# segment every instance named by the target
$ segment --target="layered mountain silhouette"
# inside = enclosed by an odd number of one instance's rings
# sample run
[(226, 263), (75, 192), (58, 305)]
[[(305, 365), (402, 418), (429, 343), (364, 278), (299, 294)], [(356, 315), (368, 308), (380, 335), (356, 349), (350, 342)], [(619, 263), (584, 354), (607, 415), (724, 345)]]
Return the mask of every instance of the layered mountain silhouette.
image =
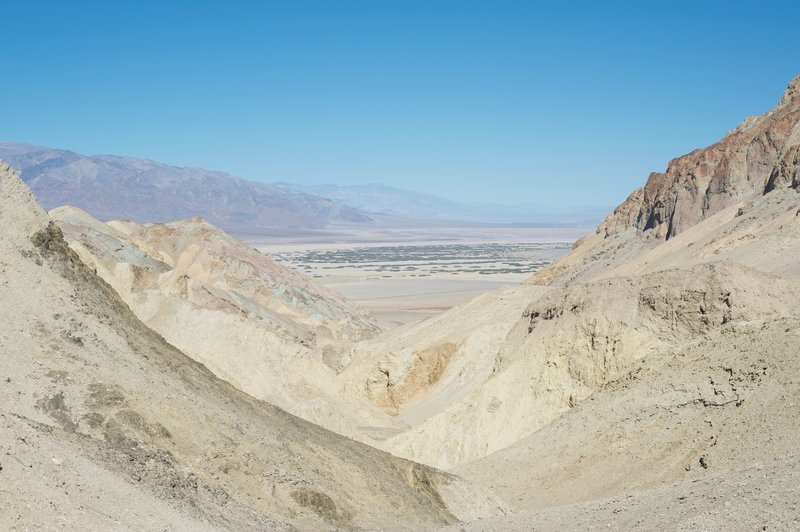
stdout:
[(129, 219), (140, 222), (164, 222), (200, 216), (221, 229), (240, 234), (273, 233), (277, 230), (311, 230), (336, 227), (395, 227), (461, 224), (521, 224), (592, 227), (600, 221), (607, 209), (592, 207), (557, 209), (534, 204), (511, 205), (462, 203), (431, 195), (382, 185), (344, 186), (326, 185), (308, 186), (285, 183), (269, 184), (238, 178), (225, 173), (197, 168), (177, 167), (149, 160), (109, 155), (86, 156), (70, 151), (12, 142), (0, 142), (0, 157), (17, 170), (46, 209), (67, 205), (81, 208), (100, 220)]
[(163, 222), (200, 216), (212, 223), (229, 231), (255, 233), (276, 228), (291, 229), (314, 229), (339, 224), (369, 224), (373, 219), (365, 213), (318, 196), (293, 192), (263, 183), (240, 179), (224, 173), (195, 168), (176, 167), (148, 160), (108, 155), (86, 156), (70, 151), (6, 142), (0, 144), (0, 157), (17, 170), (46, 210), (68, 204), (80, 208), (102, 220), (127, 219), (143, 222)]

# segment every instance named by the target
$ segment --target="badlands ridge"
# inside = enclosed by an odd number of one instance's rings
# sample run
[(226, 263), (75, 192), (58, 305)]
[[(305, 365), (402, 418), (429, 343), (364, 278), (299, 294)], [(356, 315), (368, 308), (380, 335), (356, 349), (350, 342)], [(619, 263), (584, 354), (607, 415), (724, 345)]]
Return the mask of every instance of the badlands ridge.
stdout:
[(0, 283), (0, 351), (2, 355), (0, 437), (1, 522), (12, 528), (196, 528), (493, 529), (688, 528), (711, 529), (794, 528), (800, 526), (800, 414), (800, 78), (794, 79), (773, 111), (748, 119), (716, 144), (671, 161), (665, 173), (655, 173), (567, 256), (535, 274), (528, 282), (487, 294), (420, 323), (385, 332), (353, 304), (198, 219), (164, 224), (102, 223), (79, 209), (64, 207), (45, 213), (10, 166), (0, 166)]

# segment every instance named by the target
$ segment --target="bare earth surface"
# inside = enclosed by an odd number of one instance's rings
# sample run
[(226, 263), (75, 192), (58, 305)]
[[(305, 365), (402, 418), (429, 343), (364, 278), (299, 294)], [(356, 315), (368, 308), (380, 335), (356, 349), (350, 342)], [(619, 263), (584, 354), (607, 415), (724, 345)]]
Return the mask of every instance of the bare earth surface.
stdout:
[(420, 529), (437, 527), (475, 513), (475, 491), (455, 477), (392, 456), (333, 433), (247, 395), (217, 377), (144, 325), (106, 283), (80, 261), (16, 174), (0, 162), (0, 287), (0, 472), (0, 528), (15, 530), (156, 530), (381, 528)]

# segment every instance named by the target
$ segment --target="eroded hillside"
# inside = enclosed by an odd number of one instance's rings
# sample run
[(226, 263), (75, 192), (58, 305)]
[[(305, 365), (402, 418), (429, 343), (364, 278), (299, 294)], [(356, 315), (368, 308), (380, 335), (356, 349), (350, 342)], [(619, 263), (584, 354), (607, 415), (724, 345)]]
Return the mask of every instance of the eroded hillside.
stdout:
[[(469, 305), (449, 311), (430, 324), (423, 324), (368, 342), (371, 357), (356, 357), (357, 365), (345, 369), (339, 378), (353, 379), (376, 405), (408, 422), (412, 427), (381, 442), (382, 449), (444, 468), (465, 464), (514, 444), (577, 406), (607, 384), (625, 376), (643, 361), (669, 355), (675, 346), (689, 344), (730, 325), (797, 317), (800, 244), (800, 197), (797, 186), (797, 148), (800, 144), (800, 100), (797, 95), (800, 78), (793, 80), (776, 109), (762, 116), (749, 119), (718, 143), (672, 161), (666, 173), (652, 175), (647, 185), (615, 210), (594, 234), (582, 240), (569, 255), (533, 276), (529, 284), (539, 291), (499, 293), (481, 298), (480, 311), (468, 312)], [(446, 360), (441, 357), (432, 380), (413, 376), (413, 395), (405, 381), (430, 353), (440, 353), (447, 344), (455, 346)]]
[(458, 472), (495, 488), (515, 509), (507, 515), (458, 526), (454, 530), (588, 529), (610, 525), (613, 529), (658, 530), (692, 529), (705, 530), (794, 530), (800, 525), (798, 480), (800, 465), (796, 444), (800, 437), (797, 408), (800, 397), (800, 333), (800, 320), (793, 318), (728, 324), (692, 342), (640, 361), (631, 372), (599, 389), (592, 397), (531, 436), (504, 450), (460, 468)]
[(0, 495), (4, 501), (0, 521), (14, 528), (98, 528), (257, 529), (382, 528), (427, 529), (454, 521), (459, 509), (475, 510), (473, 493), (464, 504), (466, 486), (453, 476), (385, 454), (301, 420), (235, 389), (169, 344), (139, 321), (111, 288), (82, 263), (18, 177), (4, 163), (0, 167), (0, 222), (4, 229), (0, 243), (0, 285), (0, 345), (2, 376), (0, 387)]
[[(666, 172), (654, 174), (568, 255), (524, 284), (487, 294), (426, 321), (371, 338), (371, 325), (344, 302), (275, 267), (198, 220), (164, 225), (102, 224), (73, 209), (55, 212), (82, 258), (108, 280), (140, 318), (239, 388), (357, 437), (399, 456), (453, 471), (473, 482), (385, 454), (306, 423), (237, 391), (149, 331), (68, 248), (16, 176), (4, 172), (2, 222), (11, 229), (3, 241), (5, 301), (1, 347), (11, 364), (4, 394), (2, 427), (16, 444), (11, 499), (23, 500), (41, 488), (58, 501), (67, 480), (48, 471), (37, 484), (19, 481), (28, 466), (68, 469), (75, 479), (101, 475), (112, 494), (130, 493), (139, 504), (155, 504), (159, 522), (226, 527), (322, 526), (425, 529), (454, 523), (466, 529), (565, 529), (607, 526), (618, 528), (798, 528), (800, 462), (797, 457), (800, 387), (800, 78), (794, 79), (773, 111), (747, 120), (718, 143), (671, 161)], [(496, 490), (511, 507), (508, 513), (473, 486)], [(100, 514), (123, 520), (112, 501), (102, 497)], [(14, 510), (36, 524), (48, 522), (21, 507)], [(140, 523), (146, 516), (132, 515), (125, 522)]]
[(374, 336), (380, 329), (364, 312), (330, 290), (281, 265), (199, 218), (174, 223), (140, 225), (130, 221), (102, 223), (79, 209), (64, 206), (50, 212), (77, 254), (119, 293), (138, 318), (178, 348), (239, 389), (308, 420), (352, 437), (361, 425), (396, 426), (398, 422), (365, 404), (347, 403), (336, 394), (334, 369), (343, 352), (357, 341)]
[(397, 454), (448, 469), (481, 458), (526, 437), (583, 401), (604, 385), (627, 374), (638, 360), (700, 337), (726, 324), (787, 318), (795, 315), (800, 307), (800, 287), (794, 282), (731, 263), (721, 263), (671, 270), (642, 276), (618, 277), (552, 290), (542, 295), (527, 307), (500, 344), (491, 360), (491, 371), (482, 383), (466, 395), (407, 431), (383, 443), (383, 447)]

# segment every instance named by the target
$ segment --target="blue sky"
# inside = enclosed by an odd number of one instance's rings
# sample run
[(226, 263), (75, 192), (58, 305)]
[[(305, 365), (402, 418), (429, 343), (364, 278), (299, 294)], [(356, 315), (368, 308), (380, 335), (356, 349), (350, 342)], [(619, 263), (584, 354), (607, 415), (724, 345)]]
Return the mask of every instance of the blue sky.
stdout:
[(219, 2), (47, 2), (2, 2), (3, 27), (0, 138), (71, 149), (87, 154), (108, 153), (145, 157), (173, 164), (210, 168), (257, 180), (349, 184), (376, 182), (472, 201), (529, 202), (555, 205), (616, 205), (673, 157), (717, 140), (747, 115), (765, 112), (775, 105), (790, 78), (800, 73), (800, 46), (797, 39), (800, 2), (672, 1), (613, 2), (468, 0)]

